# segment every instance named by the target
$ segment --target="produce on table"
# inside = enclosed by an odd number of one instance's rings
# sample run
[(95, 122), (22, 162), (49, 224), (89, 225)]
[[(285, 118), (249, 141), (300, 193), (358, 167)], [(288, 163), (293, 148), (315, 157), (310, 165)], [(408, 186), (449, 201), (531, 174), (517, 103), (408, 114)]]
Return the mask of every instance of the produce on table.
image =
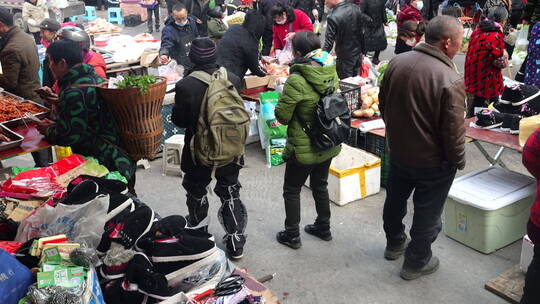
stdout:
[(288, 77), (289, 75), (289, 68), (288, 66), (273, 64), (275, 63), (272, 63), (264, 65), (264, 67), (266, 70), (268, 75), (279, 76)]
[(88, 23), (88, 28), (85, 30), (90, 34), (109, 32), (121, 32), (121, 28), (113, 24), (102, 18), (97, 18), (97, 19)]
[(35, 114), (44, 112), (44, 109), (39, 107), (33, 103), (27, 102), (20, 102), (17, 98), (10, 95), (4, 94), (0, 94), (0, 122), (8, 121), (14, 119), (22, 118), (25, 113), (30, 113)]
[(358, 118), (365, 117), (369, 118), (375, 116), (380, 116), (379, 105), (378, 106), (379, 100), (378, 96), (379, 92), (379, 87), (367, 86), (361, 90), (361, 98), (360, 96), (362, 102), (361, 109), (353, 111), (352, 116)]
[(151, 85), (155, 84), (157, 81), (157, 77), (150, 75), (130, 75), (121, 80), (120, 82), (116, 83), (116, 87), (120, 89), (135, 88), (140, 88), (141, 94), (146, 94)]

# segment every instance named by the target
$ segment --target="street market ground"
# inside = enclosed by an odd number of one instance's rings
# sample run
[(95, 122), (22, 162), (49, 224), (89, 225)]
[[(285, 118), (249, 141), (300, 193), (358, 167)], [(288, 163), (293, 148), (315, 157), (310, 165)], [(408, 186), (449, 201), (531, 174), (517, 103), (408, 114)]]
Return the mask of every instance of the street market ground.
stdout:
[[(283, 228), (284, 212), (282, 193), (284, 166), (267, 169), (261, 146), (257, 143), (248, 146), (246, 153), (246, 166), (241, 172), (240, 180), (243, 186), (241, 196), (248, 209), (249, 219), (247, 230), (248, 238), (244, 258), (236, 263), (238, 267), (245, 268), (255, 277), (276, 273), (275, 279), (265, 284), (285, 303), (396, 303), (404, 304), (443, 303), (507, 303), (500, 298), (484, 289), (485, 283), (519, 262), (521, 243), (516, 242), (490, 255), (485, 255), (446, 237), (442, 231), (432, 248), (441, 261), (440, 269), (434, 274), (407, 283), (398, 276), (403, 260), (390, 262), (383, 258), (385, 239), (382, 227), (382, 212), (385, 195), (384, 187), (379, 194), (341, 207), (332, 204), (332, 231), (334, 238), (330, 243), (302, 233), (303, 248), (292, 250), (275, 242), (275, 233)], [(161, 175), (161, 158), (151, 162), (151, 168), (146, 170), (140, 168), (137, 173), (137, 192), (141, 199), (163, 216), (188, 213), (185, 204), (185, 192), (181, 186), (181, 177)], [(457, 175), (488, 167), (488, 163), (473, 144), (466, 144), (467, 167)], [(304, 187), (302, 194), (302, 225), (312, 223), (315, 217), (315, 210), (310, 190)], [(216, 217), (220, 204), (217, 196), (210, 196), (211, 231), (219, 240), (224, 233)], [(521, 160), (521, 154), (507, 150), (502, 158), (511, 170), (525, 173)], [(33, 164), (30, 156), (4, 161), (4, 166), (28, 166)], [(134, 34), (145, 31), (146, 23), (135, 28), (126, 28), (125, 33)], [(454, 61), (463, 70), (464, 55), (458, 55)], [(405, 221), (408, 229), (412, 220), (412, 203)], [(387, 59), (392, 57), (394, 49), (390, 48), (380, 58)], [(497, 147), (485, 144), (486, 149), (494, 156)]]

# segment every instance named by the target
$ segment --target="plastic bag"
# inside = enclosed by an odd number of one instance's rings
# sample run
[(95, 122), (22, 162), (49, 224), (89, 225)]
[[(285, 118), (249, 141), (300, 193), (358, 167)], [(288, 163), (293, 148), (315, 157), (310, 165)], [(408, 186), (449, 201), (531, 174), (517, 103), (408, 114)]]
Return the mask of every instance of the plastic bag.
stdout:
[(278, 53), (277, 57), (280, 65), (286, 65), (290, 63), (294, 58), (293, 51), (292, 43), (289, 39), (285, 39), (285, 45), (283, 49)]
[(279, 93), (275, 92), (266, 92), (260, 94), (261, 106), (259, 118), (263, 123), (263, 132), (266, 136), (267, 139), (272, 139), (283, 138), (287, 137), (287, 126), (283, 125), (276, 120), (275, 113), (275, 108), (278, 102), (279, 98)]
[(86, 247), (96, 248), (100, 241), (104, 230), (104, 225), (107, 217), (107, 213), (109, 202), (109, 197), (105, 195), (101, 195), (84, 204), (74, 205), (59, 204), (55, 207), (45, 204), (43, 205), (21, 222), (17, 232), (16, 241), (23, 242), (36, 237), (43, 237), (61, 234), (65, 234), (70, 240), (86, 245)]
[(170, 290), (174, 294), (182, 292), (189, 294), (187, 295), (201, 293), (209, 289), (213, 289), (222, 279), (229, 276), (234, 269), (234, 265), (229, 262), (224, 252), (219, 249), (215, 253), (180, 270), (169, 274), (166, 276), (168, 281)]
[(28, 288), (34, 282), (34, 277), (28, 268), (23, 265), (14, 257), (9, 253), (4, 250), (0, 249), (0, 275), (1, 279), (0, 284), (0, 303), (7, 304), (17, 304), (19, 300), (25, 296)]
[(167, 79), (167, 83), (170, 84), (171, 83), (175, 83), (182, 78), (181, 74), (179, 73), (178, 66), (177, 62), (175, 60), (171, 60), (168, 64), (164, 65), (158, 67), (158, 72), (159, 76), (165, 77)]
[(526, 51), (529, 43), (528, 38), (528, 31), (529, 27), (528, 25), (524, 25), (520, 30), (518, 34), (517, 39), (515, 44), (515, 48), (518, 50), (522, 51)]

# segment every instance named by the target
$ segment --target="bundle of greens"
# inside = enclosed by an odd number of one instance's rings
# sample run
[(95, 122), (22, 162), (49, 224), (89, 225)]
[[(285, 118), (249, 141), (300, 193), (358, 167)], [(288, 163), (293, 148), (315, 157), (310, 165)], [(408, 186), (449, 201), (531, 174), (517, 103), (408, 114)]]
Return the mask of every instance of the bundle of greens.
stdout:
[(134, 88), (140, 88), (141, 94), (146, 94), (151, 85), (155, 84), (157, 82), (157, 78), (155, 76), (147, 75), (130, 75), (121, 80), (120, 82), (116, 83), (116, 87), (121, 89)]

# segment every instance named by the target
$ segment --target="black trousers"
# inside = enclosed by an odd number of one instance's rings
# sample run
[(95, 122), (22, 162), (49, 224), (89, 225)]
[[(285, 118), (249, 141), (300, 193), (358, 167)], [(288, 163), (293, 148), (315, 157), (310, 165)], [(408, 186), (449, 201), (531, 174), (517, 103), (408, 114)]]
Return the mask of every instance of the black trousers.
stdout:
[(273, 43), (273, 31), (272, 26), (267, 25), (265, 28), (262, 38), (263, 45), (262, 48), (261, 54), (264, 56), (268, 56), (270, 53)]
[(362, 62), (362, 55), (359, 55), (355, 57), (345, 58), (337, 58), (336, 63), (336, 68), (339, 79), (344, 79), (346, 78), (358, 76), (359, 74)]
[(384, 206), (383, 215), (384, 228), (388, 244), (395, 245), (406, 241), (405, 226), (402, 221), (407, 212), (407, 201), (414, 189), (413, 201), (414, 207), (413, 223), (410, 231), (411, 240), (405, 254), (405, 265), (414, 268), (420, 268), (427, 264), (432, 257), (431, 245), (435, 240), (442, 228), (441, 215), (444, 204), (456, 173), (456, 169), (451, 167), (443, 168), (409, 168), (391, 163), (386, 191), (387, 195)]
[(298, 163), (294, 158), (287, 160), (286, 166), (283, 190), (283, 195), (285, 203), (286, 220), (285, 221), (285, 229), (293, 235), (299, 235), (300, 214), (301, 210), (300, 205), (300, 192), (308, 176), (310, 177), (310, 185), (315, 203), (317, 214), (315, 224), (322, 225), (329, 225), (331, 216), (327, 183), (331, 159), (319, 164), (306, 166)]
[(154, 8), (147, 8), (147, 13), (148, 17), (147, 21), (148, 29), (151, 30), (152, 28), (153, 18), (153, 14), (155, 18), (155, 28), (158, 29), (160, 28), (160, 7), (158, 3)]
[(524, 293), (522, 298), (519, 304), (529, 304), (540, 303), (540, 242), (537, 242), (536, 238), (540, 238), (540, 228), (536, 226), (536, 225), (529, 221), (527, 230), (529, 235), (535, 246), (533, 258), (528, 268), (525, 278)]

